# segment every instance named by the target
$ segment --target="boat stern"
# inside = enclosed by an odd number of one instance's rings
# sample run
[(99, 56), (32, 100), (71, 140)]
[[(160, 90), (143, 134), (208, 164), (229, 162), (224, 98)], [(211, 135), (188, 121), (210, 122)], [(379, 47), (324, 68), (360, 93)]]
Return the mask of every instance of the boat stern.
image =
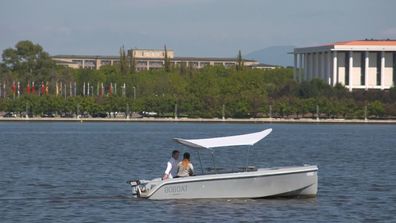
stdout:
[(134, 197), (144, 198), (147, 198), (151, 190), (155, 187), (156, 187), (158, 181), (162, 179), (159, 178), (158, 179), (154, 179), (150, 181), (146, 180), (130, 180), (126, 182), (131, 185), (132, 195)]

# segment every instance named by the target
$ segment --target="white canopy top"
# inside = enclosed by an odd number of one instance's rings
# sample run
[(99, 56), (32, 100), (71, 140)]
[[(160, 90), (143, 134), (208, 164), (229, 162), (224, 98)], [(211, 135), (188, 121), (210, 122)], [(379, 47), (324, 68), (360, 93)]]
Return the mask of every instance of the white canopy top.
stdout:
[(201, 139), (188, 139), (174, 138), (177, 142), (190, 147), (194, 148), (209, 149), (219, 147), (235, 146), (248, 145), (252, 146), (253, 145), (271, 133), (272, 129), (267, 129), (262, 131), (254, 133), (239, 135), (233, 136), (221, 137)]

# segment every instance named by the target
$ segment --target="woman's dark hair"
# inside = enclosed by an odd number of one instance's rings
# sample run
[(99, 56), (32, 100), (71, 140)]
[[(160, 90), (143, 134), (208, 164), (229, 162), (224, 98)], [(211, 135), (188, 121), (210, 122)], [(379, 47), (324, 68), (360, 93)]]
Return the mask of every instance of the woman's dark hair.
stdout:
[(190, 153), (186, 152), (183, 154), (183, 159), (187, 159), (190, 160)]

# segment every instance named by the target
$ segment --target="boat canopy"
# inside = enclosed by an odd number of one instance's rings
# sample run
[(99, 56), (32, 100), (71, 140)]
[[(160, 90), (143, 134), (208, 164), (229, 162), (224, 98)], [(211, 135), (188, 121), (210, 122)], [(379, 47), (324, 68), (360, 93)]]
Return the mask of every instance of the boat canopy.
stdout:
[(248, 145), (252, 146), (256, 143), (264, 138), (271, 133), (272, 129), (271, 128), (262, 131), (248, 134), (239, 135), (223, 137), (210, 138), (200, 139), (188, 139), (174, 138), (175, 141), (182, 144), (192, 148), (201, 149), (208, 149), (220, 147), (237, 146)]

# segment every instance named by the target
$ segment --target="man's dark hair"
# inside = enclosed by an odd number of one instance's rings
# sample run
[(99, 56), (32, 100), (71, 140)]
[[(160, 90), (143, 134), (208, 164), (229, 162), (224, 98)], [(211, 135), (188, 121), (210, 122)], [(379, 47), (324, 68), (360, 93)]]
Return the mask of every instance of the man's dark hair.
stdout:
[(173, 156), (177, 153), (181, 153), (177, 150), (173, 150), (172, 152), (172, 156)]
[(190, 153), (186, 152), (183, 154), (183, 159), (187, 159), (190, 160)]

